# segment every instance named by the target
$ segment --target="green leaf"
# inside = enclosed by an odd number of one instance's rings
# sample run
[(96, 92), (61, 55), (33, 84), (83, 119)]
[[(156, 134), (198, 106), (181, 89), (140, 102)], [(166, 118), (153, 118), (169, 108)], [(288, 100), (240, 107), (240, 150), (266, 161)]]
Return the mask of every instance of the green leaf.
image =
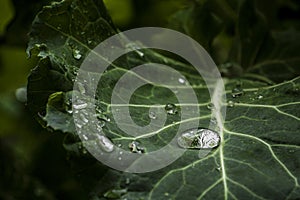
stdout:
[(229, 57), (229, 61), (233, 61), (242, 67), (244, 72), (242, 76), (258, 80), (262, 80), (270, 83), (274, 82), (277, 83), (294, 78), (299, 75), (299, 64), (300, 56), (296, 49), (300, 49), (299, 36), (299, 31), (293, 30), (270, 30), (270, 23), (272, 22), (267, 23), (266, 18), (258, 9), (255, 1), (245, 0), (239, 10), (239, 18), (237, 26), (237, 33), (231, 53)]
[(197, 41), (208, 51), (212, 50), (211, 49), (212, 42), (216, 35), (220, 33), (222, 28), (222, 20), (212, 12), (212, 8), (214, 4), (214, 1), (209, 1), (203, 4), (195, 3), (189, 7), (174, 14), (170, 20), (169, 27), (177, 30), (190, 36)]
[[(81, 171), (83, 182), (88, 183), (93, 198), (98, 199), (110, 198), (135, 199), (272, 199), (300, 199), (299, 172), (300, 158), (300, 109), (299, 105), (300, 87), (300, 77), (276, 85), (268, 86), (264, 83), (247, 80), (224, 79), (226, 83), (226, 93), (228, 102), (220, 102), (209, 96), (208, 87), (192, 66), (165, 57), (151, 50), (141, 50), (144, 56), (140, 56), (141, 52), (133, 51), (127, 55), (120, 58), (102, 75), (96, 94), (96, 113), (99, 120), (90, 122), (96, 126), (91, 126), (87, 133), (91, 135), (98, 132), (95, 128), (104, 120), (106, 125), (102, 127), (103, 133), (116, 145), (120, 145), (124, 150), (129, 151), (133, 140), (137, 140), (144, 149), (148, 152), (156, 150), (168, 144), (178, 129), (178, 125), (193, 121), (198, 121), (201, 127), (208, 128), (210, 123), (214, 123), (221, 137), (220, 147), (212, 150), (205, 158), (199, 158), (199, 154), (206, 152), (189, 149), (177, 160), (167, 167), (154, 172), (141, 174), (128, 174), (105, 168), (101, 164)], [(77, 0), (56, 3), (46, 7), (40, 13), (34, 22), (29, 47), (32, 54), (40, 58), (38, 65), (31, 73), (28, 84), (28, 105), (36, 113), (46, 111), (44, 119), (51, 128), (76, 135), (68, 108), (69, 100), (76, 72), (82, 61), (95, 45), (116, 32), (105, 10), (101, 1)], [(181, 121), (181, 112), (187, 105), (180, 104), (175, 95), (169, 90), (160, 85), (147, 84), (137, 89), (132, 96), (128, 105), (131, 116), (119, 114), (119, 118), (130, 118), (141, 127), (150, 123), (151, 119), (149, 113), (150, 105), (157, 105), (157, 109), (164, 112), (164, 106), (168, 103), (175, 104), (178, 110), (178, 114), (168, 115), (166, 122), (158, 132), (146, 132), (140, 136), (134, 137), (123, 131), (118, 127), (112, 114), (111, 98), (114, 86), (121, 77), (133, 67), (142, 63), (154, 62), (168, 65), (182, 73), (191, 85), (197, 96), (199, 103), (192, 106), (201, 110), (198, 117)], [(65, 140), (65, 148), (84, 158), (78, 149), (82, 148), (80, 142), (76, 140)], [(249, 51), (244, 48), (243, 53), (252, 55), (243, 61), (250, 68), (254, 65), (253, 58), (257, 56), (255, 44), (251, 44)], [(94, 102), (83, 94), (92, 88), (78, 88), (78, 91), (72, 91), (85, 97), (88, 103)], [(262, 26), (255, 13), (251, 11), (247, 19), (255, 18), (254, 22)], [(220, 111), (227, 107), (226, 118), (223, 126)], [(253, 34), (247, 30), (240, 30), (246, 38)], [(259, 37), (259, 41), (253, 40), (258, 46), (265, 42)], [(232, 95), (232, 90), (237, 91), (236, 86), (240, 91), (239, 95)], [(136, 74), (132, 73), (130, 78), (137, 78)], [(78, 120), (86, 121), (87, 115)], [(93, 72), (88, 72), (89, 77), (93, 77)], [(243, 40), (243, 44), (247, 44), (247, 39)], [(215, 109), (212, 109), (211, 101), (213, 102)], [(168, 75), (175, 78), (174, 73)]]
[(85, 55), (100, 42), (115, 33), (112, 22), (106, 11), (102, 1), (93, 0), (81, 1), (75, 1), (67, 0), (60, 3), (54, 2), (49, 6), (45, 6), (43, 10), (37, 15), (33, 23), (27, 51), (31, 57), (37, 57), (41, 58), (36, 67), (31, 73), (28, 79), (28, 100), (29, 108), (35, 113), (44, 113), (46, 108), (46, 103), (50, 94), (60, 91), (68, 91), (72, 90), (72, 82), (76, 76), (77, 71)]

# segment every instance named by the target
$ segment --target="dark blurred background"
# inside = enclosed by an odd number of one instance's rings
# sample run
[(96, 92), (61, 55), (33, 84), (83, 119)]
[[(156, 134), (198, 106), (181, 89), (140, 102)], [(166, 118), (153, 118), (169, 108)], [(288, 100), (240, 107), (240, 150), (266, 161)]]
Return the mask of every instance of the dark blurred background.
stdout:
[[(0, 7), (0, 199), (8, 200), (15, 199), (87, 199), (87, 193), (77, 180), (78, 173), (71, 172), (71, 165), (68, 161), (68, 155), (61, 144), (64, 138), (62, 134), (45, 130), (34, 119), (26, 107), (26, 86), (27, 76), (33, 66), (33, 62), (27, 59), (26, 50), (28, 39), (27, 34), (30, 30), (30, 25), (38, 11), (45, 5), (49, 4), (50, 0), (1, 0)], [(182, 0), (104, 0), (116, 26), (123, 30), (145, 26), (156, 26), (167, 27), (172, 14), (190, 5), (194, 1)], [(299, 23), (300, 17), (299, 2), (281, 0), (275, 1), (265, 0), (260, 5), (271, 27), (276, 30), (288, 27), (293, 23), (293, 28), (300, 30)], [(225, 10), (222, 0), (216, 0), (216, 10)], [(229, 22), (226, 26), (226, 31), (229, 35), (234, 32), (234, 27)], [(230, 18), (231, 14), (227, 12), (226, 16)]]

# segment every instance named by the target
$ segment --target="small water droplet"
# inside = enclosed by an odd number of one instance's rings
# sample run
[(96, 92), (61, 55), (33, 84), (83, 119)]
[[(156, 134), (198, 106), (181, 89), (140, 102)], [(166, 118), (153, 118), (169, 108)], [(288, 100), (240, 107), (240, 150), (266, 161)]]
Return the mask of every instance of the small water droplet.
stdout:
[(256, 98), (261, 99), (264, 97), (261, 95), (260, 95)]
[(234, 102), (230, 100), (229, 102), (228, 100), (228, 106), (232, 108), (233, 107), (235, 106), (235, 102)]
[(99, 121), (99, 125), (102, 129), (106, 124), (105, 120), (101, 119), (97, 120)]
[(81, 59), (82, 55), (81, 55), (79, 50), (75, 49), (73, 51), (73, 57), (78, 60)]
[(149, 118), (152, 119), (156, 119), (157, 117), (155, 112), (151, 111), (149, 113)]
[(82, 128), (82, 125), (78, 123), (75, 123), (76, 127), (80, 129)]
[(114, 146), (112, 142), (105, 136), (101, 135), (97, 135), (98, 140), (97, 141), (100, 146), (102, 149), (103, 150), (107, 152), (112, 152), (114, 150)]
[(181, 133), (177, 140), (179, 146), (183, 148), (194, 149), (209, 149), (214, 148), (218, 146), (220, 142), (220, 139), (219, 134), (209, 129), (201, 128), (193, 128), (195, 129), (190, 129)]
[(214, 110), (215, 108), (214, 104), (213, 103), (209, 103), (208, 105), (207, 103), (207, 108), (210, 110)]
[(174, 115), (178, 113), (178, 111), (176, 105), (169, 103), (167, 105), (166, 103), (165, 110), (167, 113), (167, 114)]
[(84, 85), (82, 83), (78, 82), (77, 87), (78, 85), (78, 89), (81, 94), (85, 94), (86, 91)]
[(118, 160), (122, 160), (122, 158), (120, 157), (118, 157)]
[(216, 170), (220, 172), (222, 170), (221, 167), (217, 167)]
[(183, 78), (181, 76), (178, 80), (179, 83), (181, 84), (185, 84), (186, 82), (187, 81)]
[(145, 153), (145, 152), (144, 148), (139, 146), (140, 145), (139, 142), (135, 141), (133, 141), (128, 145), (130, 150), (131, 150), (132, 153), (136, 153), (140, 154)]
[(80, 117), (84, 124), (88, 123), (89, 121), (82, 112), (81, 114), (80, 112)]
[(241, 86), (242, 85), (237, 85), (236, 87), (232, 89), (232, 97), (235, 98), (243, 95), (244, 92)]
[(120, 151), (119, 154), (122, 155), (123, 153), (123, 151)]
[(169, 196), (169, 193), (167, 192), (164, 193), (165, 196)]
[(135, 51), (141, 58), (142, 56), (143, 58), (144, 54), (141, 50), (140, 52), (138, 45), (137, 47), (137, 44), (133, 43), (129, 43), (125, 46), (128, 48)]
[(87, 136), (83, 134), (82, 136), (84, 140), (88, 140), (88, 137)]
[(86, 103), (81, 103), (77, 104), (74, 104), (73, 107), (74, 109), (79, 110), (86, 108), (88, 104)]

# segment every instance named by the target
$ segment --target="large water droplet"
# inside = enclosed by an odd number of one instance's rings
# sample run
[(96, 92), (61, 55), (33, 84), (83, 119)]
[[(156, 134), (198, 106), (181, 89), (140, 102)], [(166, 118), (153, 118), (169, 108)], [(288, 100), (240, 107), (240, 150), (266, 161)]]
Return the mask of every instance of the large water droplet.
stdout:
[(73, 57), (77, 60), (81, 59), (82, 55), (81, 55), (79, 50), (75, 49), (73, 51)]
[(167, 113), (167, 114), (174, 115), (178, 113), (178, 111), (176, 105), (169, 103), (167, 105), (166, 103), (165, 110)]
[(137, 153), (141, 154), (145, 152), (145, 149), (144, 148), (139, 146), (140, 145), (139, 142), (135, 141), (133, 141), (128, 145), (130, 150), (131, 150), (132, 153)]
[(157, 117), (156, 113), (152, 111), (150, 111), (149, 114), (149, 118), (152, 119), (156, 119)]
[(101, 148), (103, 150), (107, 152), (112, 152), (114, 149), (114, 144), (105, 136), (101, 135), (97, 135), (98, 139), (97, 137), (98, 140), (97, 141)]
[(181, 133), (177, 140), (179, 146), (183, 148), (192, 149), (209, 149), (214, 148), (218, 146), (220, 142), (220, 139), (219, 134), (209, 129), (201, 128), (193, 128), (195, 129), (190, 129)]

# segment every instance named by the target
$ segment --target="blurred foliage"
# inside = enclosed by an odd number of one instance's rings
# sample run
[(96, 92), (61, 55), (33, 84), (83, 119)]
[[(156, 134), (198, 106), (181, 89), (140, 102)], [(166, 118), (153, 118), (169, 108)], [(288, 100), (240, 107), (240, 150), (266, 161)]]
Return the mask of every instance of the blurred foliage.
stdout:
[[(80, 157), (65, 152), (62, 143), (70, 138), (65, 138), (59, 133), (43, 129), (34, 119), (24, 103), (17, 101), (15, 94), (16, 89), (26, 85), (27, 77), (34, 61), (28, 61), (25, 51), (28, 40), (28, 34), (32, 21), (43, 5), (49, 4), (52, 0), (2, 0), (0, 10), (0, 128), (0, 199), (8, 200), (15, 199), (87, 199), (87, 189), (90, 185), (83, 185), (79, 183), (92, 173), (94, 167), (99, 167), (95, 161), (87, 157)], [(238, 8), (241, 1), (231, 0), (163, 0), (105, 0), (116, 26), (122, 30), (144, 26), (153, 26), (172, 27), (190, 35), (201, 43), (212, 55), (217, 63), (223, 66), (223, 73), (228, 73), (228, 66), (233, 69), (228, 76), (240, 75), (244, 69), (232, 63), (240, 62), (247, 66), (255, 65), (254, 61), (248, 61), (249, 57), (239, 57), (238, 52), (252, 51), (248, 48), (241, 51), (242, 46), (237, 46), (233, 51), (229, 52), (230, 46), (237, 44), (237, 40), (244, 41), (240, 38), (233, 38), (237, 31), (240, 37), (258, 34), (260, 37), (262, 31), (265, 37), (261, 38), (254, 37), (255, 40), (260, 39), (261, 43), (279, 41), (274, 46), (280, 48), (287, 43), (300, 39), (298, 35), (290, 33), (300, 30), (300, 5), (298, 0), (272, 0), (256, 1), (256, 13), (249, 14), (247, 21), (240, 23), (238, 27), (234, 25), (239, 17)], [(275, 81), (285, 79), (277, 76), (280, 72), (280, 67), (269, 78)], [(294, 46), (288, 52), (294, 52), (298, 50), (298, 46)], [(272, 50), (268, 49), (263, 51), (273, 55)], [(101, 177), (105, 174), (100, 173), (92, 176)], [(264, 30), (262, 23), (267, 25), (268, 30)], [(251, 73), (257, 69), (248, 69)], [(83, 168), (90, 163), (90, 168)], [(247, 7), (241, 11), (248, 12)], [(244, 32), (250, 28), (252, 32)], [(267, 70), (261, 73), (268, 73), (271, 71)], [(258, 61), (260, 55), (255, 55)], [(225, 66), (226, 61), (231, 64)], [(267, 31), (272, 29), (272, 33)], [(67, 162), (70, 157), (71, 162)]]

